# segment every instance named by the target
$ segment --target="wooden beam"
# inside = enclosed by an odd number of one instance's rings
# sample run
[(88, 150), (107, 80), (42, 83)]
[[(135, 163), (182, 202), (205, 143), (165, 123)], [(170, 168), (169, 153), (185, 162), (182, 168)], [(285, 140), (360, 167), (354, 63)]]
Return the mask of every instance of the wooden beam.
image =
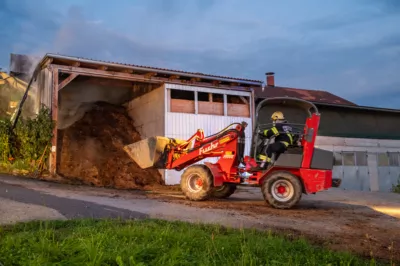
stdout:
[(71, 64), (73, 65), (71, 66), (75, 67), (79, 67), (80, 66), (80, 62), (75, 62)]
[(41, 68), (42, 69), (46, 68), (47, 67), (53, 62), (53, 58), (48, 58), (44, 63)]
[(221, 82), (217, 80), (213, 80), (212, 83), (214, 86), (218, 87), (219, 86)]
[(55, 123), (55, 125), (53, 131), (53, 136), (51, 141), (52, 147), (51, 146), (50, 161), (50, 165), (49, 169), (51, 174), (54, 175), (57, 173), (57, 143), (58, 138), (57, 133), (58, 129), (57, 125), (58, 117), (58, 86), (59, 80), (58, 82), (59, 70), (55, 67), (52, 72), (53, 79), (52, 90), (52, 98), (51, 109), (52, 119)]
[[(54, 67), (65, 73), (74, 73), (85, 76), (100, 77), (130, 81), (140, 82), (163, 83), (169, 82), (175, 84), (186, 84), (189, 82), (185, 80), (174, 80), (172, 81), (167, 78), (161, 77), (146, 77), (145, 75), (133, 74), (126, 73), (127, 70), (119, 72), (106, 70), (108, 71), (81, 67), (77, 67), (61, 65), (57, 65), (53, 64)], [(208, 82), (200, 82), (190, 83), (191, 85), (212, 88), (225, 88), (229, 89), (232, 86), (226, 85), (220, 85), (218, 81), (212, 82)], [(239, 87), (235, 87), (235, 90), (250, 91), (248, 87), (241, 86)]]
[(58, 85), (58, 91), (59, 91), (67, 85), (74, 79), (79, 75), (75, 73), (73, 73), (71, 74), (64, 80)]
[(202, 78), (194, 77), (189, 80), (194, 83), (195, 82), (199, 82), (201, 79)]
[(133, 72), (133, 70), (131, 69), (126, 69), (122, 70), (123, 73), (127, 73), (132, 74)]
[(239, 96), (242, 101), (247, 105), (249, 104), (248, 100), (244, 97), (243, 96)]
[(97, 69), (102, 70), (106, 70), (109, 68), (106, 66), (101, 66)]
[(150, 73), (146, 73), (144, 76), (147, 78), (151, 78), (156, 76), (158, 74), (156, 73), (152, 72)]
[(155, 78), (151, 79), (144, 76), (145, 75), (140, 75), (124, 73), (120, 72), (108, 71), (93, 69), (77, 67), (68, 66), (60, 65), (54, 65), (58, 68), (64, 73), (73, 73), (86, 76), (100, 77), (116, 79), (123, 80), (136, 81), (156, 83), (161, 83), (166, 81), (166, 79), (162, 80), (162, 78)]
[(169, 78), (169, 80), (173, 80), (178, 79), (181, 77), (177, 75), (171, 75)]

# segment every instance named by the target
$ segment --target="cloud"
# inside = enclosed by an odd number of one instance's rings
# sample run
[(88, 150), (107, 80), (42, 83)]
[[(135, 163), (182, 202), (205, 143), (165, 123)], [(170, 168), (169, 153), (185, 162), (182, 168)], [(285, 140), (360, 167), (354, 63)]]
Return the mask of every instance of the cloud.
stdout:
[[(118, 62), (138, 64), (262, 80), (265, 72), (275, 71), (277, 84), (284, 86), (326, 90), (360, 104), (377, 104), (400, 108), (400, 101), (394, 94), (399, 87), (400, 78), (397, 74), (400, 64), (400, 35), (397, 29), (400, 19), (394, 16), (400, 9), (397, 1), (338, 1), (336, 5), (318, 1), (308, 7), (303, 3), (293, 2), (296, 12), (286, 9), (286, 4), (257, 2), (250, 6), (240, 1), (226, 1), (203, 0), (189, 1), (180, 0), (156, 1), (121, 1), (118, 6), (85, 6), (85, 2), (76, 1), (77, 5), (63, 3), (62, 8), (50, 1), (42, 1), (39, 8), (34, 8), (37, 2), (25, 0), (7, 0), (5, 7), (0, 10), (0, 23), (10, 22), (6, 30), (7, 42), (0, 43), (1, 50), (0, 59), (1, 64), (7, 64), (9, 52), (41, 54), (47, 52)], [(381, 100), (369, 100), (377, 97), (377, 90)], [(18, 8), (18, 4), (25, 4), (24, 8)], [(118, 14), (118, 22), (113, 18)], [(4, 18), (4, 13), (11, 18)]]

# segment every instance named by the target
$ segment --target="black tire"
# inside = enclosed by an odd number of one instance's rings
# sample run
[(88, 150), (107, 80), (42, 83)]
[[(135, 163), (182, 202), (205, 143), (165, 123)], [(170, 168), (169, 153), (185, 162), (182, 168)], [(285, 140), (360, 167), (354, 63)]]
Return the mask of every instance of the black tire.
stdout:
[[(262, 185), (261, 189), (265, 200), (273, 207), (277, 209), (290, 209), (299, 202), (302, 196), (303, 191), (301, 182), (298, 177), (295, 176), (288, 172), (282, 171), (278, 171), (280, 172), (275, 172), (265, 178)], [(278, 188), (279, 182), (283, 185), (279, 187), (285, 187), (285, 191), (281, 191), (286, 194), (285, 198), (280, 197), (277, 192), (273, 192), (273, 189)]]
[[(211, 172), (206, 166), (202, 165), (194, 165), (187, 168), (184, 172), (181, 177), (181, 181), (180, 183), (181, 189), (186, 198), (193, 201), (200, 201), (208, 199), (211, 195), (213, 190), (213, 177)], [(196, 184), (198, 180), (202, 183), (200, 184)]]
[(237, 186), (234, 184), (225, 184), (219, 187), (214, 187), (212, 193), (212, 197), (220, 199), (228, 198), (230, 196), (236, 191)]

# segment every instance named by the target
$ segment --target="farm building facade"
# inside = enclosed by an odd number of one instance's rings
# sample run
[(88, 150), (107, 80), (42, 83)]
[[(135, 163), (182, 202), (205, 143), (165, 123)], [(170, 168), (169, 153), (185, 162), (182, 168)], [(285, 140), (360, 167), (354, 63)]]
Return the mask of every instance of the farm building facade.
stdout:
[[(41, 60), (36, 83), (38, 88), (37, 97), (41, 103), (51, 108), (53, 120), (57, 121), (53, 139), (49, 165), (52, 174), (58, 174), (58, 168), (61, 152), (58, 148), (60, 144), (59, 135), (60, 131), (72, 125), (82, 117), (92, 103), (101, 101), (126, 107), (129, 115), (133, 119), (135, 127), (143, 139), (152, 136), (163, 136), (181, 139), (188, 139), (199, 129), (203, 129), (205, 135), (211, 135), (221, 130), (232, 123), (244, 121), (248, 123), (246, 131), (246, 153), (249, 154), (253, 123), (254, 96), (253, 91), (262, 87), (262, 81), (226, 77), (140, 66), (106, 62), (53, 54), (48, 54)], [(175, 184), (179, 182), (181, 172), (170, 170), (162, 170), (161, 172), (166, 184)]]
[[(391, 187), (400, 177), (400, 110), (363, 107), (324, 91), (305, 90), (275, 86), (273, 73), (267, 73), (266, 87), (263, 81), (234, 78), (141, 66), (107, 62), (53, 54), (47, 54), (41, 61), (36, 84), (38, 88), (37, 96), (41, 103), (51, 108), (53, 119), (57, 121), (57, 128), (54, 132), (51, 157), (49, 162), (51, 173), (56, 174), (60, 159), (57, 132), (73, 124), (83, 116), (93, 102), (103, 101), (124, 106), (133, 120), (135, 126), (142, 138), (158, 135), (186, 140), (200, 128), (204, 130), (205, 135), (214, 134), (233, 122), (246, 121), (249, 125), (246, 131), (246, 147), (245, 154), (249, 154), (250, 150), (255, 107), (263, 98), (288, 96), (300, 98), (313, 102), (319, 109), (322, 116), (317, 144), (319, 148), (335, 151), (334, 176), (343, 178), (341, 189), (372, 191), (389, 191)], [(295, 123), (304, 123), (304, 118), (298, 110), (280, 105), (267, 107), (262, 110), (259, 121), (268, 120), (273, 111), (278, 110), (283, 111), (288, 120)], [(178, 184), (181, 172), (165, 170), (161, 171), (166, 184)]]

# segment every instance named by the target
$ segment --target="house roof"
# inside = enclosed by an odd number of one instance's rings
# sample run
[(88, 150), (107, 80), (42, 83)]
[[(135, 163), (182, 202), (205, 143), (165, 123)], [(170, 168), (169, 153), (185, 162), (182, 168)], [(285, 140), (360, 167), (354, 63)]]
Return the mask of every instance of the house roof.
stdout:
[(273, 86), (275, 87), (270, 86), (266, 86), (259, 90), (255, 90), (255, 94), (256, 98), (284, 97), (293, 97), (298, 98), (309, 101), (315, 103), (321, 103), (342, 105), (346, 105), (357, 106), (356, 104), (340, 97), (329, 92), (320, 90), (314, 90), (302, 89), (285, 87)]
[(63, 61), (71, 61), (84, 63), (88, 64), (109, 66), (112, 67), (127, 68), (142, 71), (154, 72), (172, 75), (178, 75), (183, 76), (194, 77), (211, 80), (216, 80), (228, 82), (238, 83), (256, 86), (262, 86), (263, 81), (243, 78), (237, 78), (233, 77), (223, 76), (208, 74), (197, 72), (191, 72), (180, 70), (176, 70), (164, 68), (122, 63), (109, 61), (97, 60), (86, 58), (56, 54), (48, 53), (43, 57), (42, 62), (44, 62), (48, 59), (53, 59), (54, 64), (54, 60)]

